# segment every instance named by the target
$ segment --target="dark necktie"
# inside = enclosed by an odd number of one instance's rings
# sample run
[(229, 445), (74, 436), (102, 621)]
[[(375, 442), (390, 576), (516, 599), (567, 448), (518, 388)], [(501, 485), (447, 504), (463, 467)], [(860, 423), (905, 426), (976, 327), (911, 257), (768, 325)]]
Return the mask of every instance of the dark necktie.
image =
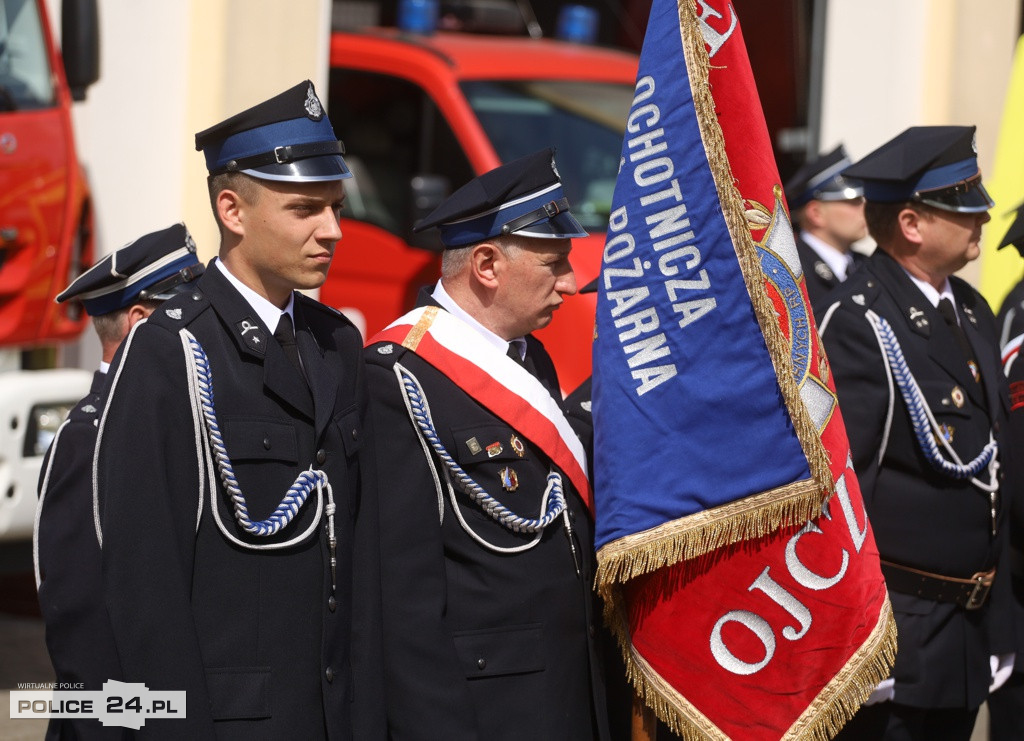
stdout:
[(288, 359), (303, 377), (304, 375), (300, 360), (291, 318), (288, 313), (283, 313), (280, 318), (276, 329), (274, 333), (274, 338), (278, 341)]
[(520, 353), (520, 349), (519, 342), (510, 340), (506, 354), (518, 364), (525, 367), (524, 357)]
[(974, 352), (964, 331), (958, 322), (954, 306), (948, 298), (941, 298), (937, 307), (944, 320), (952, 332), (960, 349), (968, 363), (976, 382), (980, 380), (977, 370), (977, 363), (974, 356)]

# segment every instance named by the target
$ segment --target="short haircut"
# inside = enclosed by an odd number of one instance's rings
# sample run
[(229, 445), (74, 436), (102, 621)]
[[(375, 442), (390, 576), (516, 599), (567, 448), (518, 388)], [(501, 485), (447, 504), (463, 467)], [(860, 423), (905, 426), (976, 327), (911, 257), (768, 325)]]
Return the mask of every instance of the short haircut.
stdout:
[(96, 332), (103, 345), (117, 345), (121, 343), (127, 334), (127, 316), (131, 308), (136, 305), (142, 305), (152, 312), (163, 302), (151, 300), (136, 300), (130, 305), (105, 314), (92, 317), (92, 321)]
[(880, 246), (888, 245), (893, 241), (897, 233), (899, 213), (906, 208), (910, 208), (919, 213), (925, 213), (927, 209), (922, 209), (920, 204), (906, 201), (889, 203), (866, 201), (864, 212), (865, 219), (869, 233), (876, 243)]
[(244, 199), (253, 205), (258, 200), (260, 191), (258, 181), (251, 176), (241, 172), (227, 172), (207, 177), (210, 204), (219, 228), (223, 228), (217, 209), (217, 197), (222, 190), (231, 190), (237, 193)]
[[(468, 246), (445, 250), (442, 255), (441, 266), (441, 278), (450, 278), (461, 273), (469, 265), (470, 255), (475, 244)], [(509, 260), (513, 260), (522, 248), (524, 243), (527, 238), (516, 235), (502, 235), (484, 241), (497, 245)]]

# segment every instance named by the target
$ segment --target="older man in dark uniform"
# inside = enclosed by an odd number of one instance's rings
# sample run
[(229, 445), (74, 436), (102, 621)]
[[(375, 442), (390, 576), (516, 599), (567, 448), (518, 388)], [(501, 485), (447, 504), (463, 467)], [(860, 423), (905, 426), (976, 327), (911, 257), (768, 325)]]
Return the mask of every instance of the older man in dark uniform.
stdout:
[(867, 235), (864, 213), (863, 189), (859, 183), (841, 174), (851, 163), (843, 145), (833, 150), (813, 159), (800, 168), (785, 185), (786, 197), (794, 223), (799, 229), (797, 236), (797, 249), (805, 278), (808, 295), (817, 319), (827, 305), (826, 298), (866, 257), (852, 250), (852, 245)]
[(1006, 598), (1005, 519), (1008, 504), (999, 487), (1000, 436), (1005, 432), (1007, 398), (999, 364), (994, 317), (981, 295), (952, 274), (978, 256), (981, 230), (992, 203), (982, 184), (974, 147), (974, 126), (912, 127), (844, 172), (864, 182), (867, 224), (880, 249), (840, 288), (820, 324), (849, 436), (852, 455), (879, 550), (899, 633), (889, 699), (864, 707), (842, 734), (847, 738), (969, 739), (977, 712), (993, 683), (992, 659), (1006, 661), (1012, 648), (1007, 611), (997, 603)]
[(383, 438), (377, 448), (381, 507), (384, 634), (389, 725), (393, 738), (581, 741), (607, 737), (604, 694), (595, 654), (591, 585), (593, 561), (590, 497), (583, 449), (564, 416), (557, 378), (550, 358), (531, 332), (548, 324), (564, 297), (577, 291), (569, 256), (572, 238), (585, 235), (565, 200), (551, 150), (543, 150), (480, 176), (454, 193), (416, 228), (439, 227), (445, 249), (440, 283), (420, 294), (419, 306), (373, 339), (366, 350), (374, 429)]
[[(122, 679), (113, 636), (104, 604), (96, 599), (102, 587), (101, 556), (94, 523), (92, 481), (93, 452), (102, 400), (101, 392), (111, 360), (128, 331), (173, 294), (192, 289), (192, 283), (203, 271), (194, 242), (183, 222), (143, 236), (100, 260), (56, 297), (58, 302), (79, 301), (92, 320), (101, 344), (102, 362), (94, 376), (90, 392), (73, 408), (51, 444), (41, 470), (33, 549), (39, 604), (46, 627), (46, 643), (57, 682), (91, 691), (101, 690), (106, 680)], [(47, 739), (121, 738), (124, 728), (103, 726), (97, 718), (50, 720)]]
[(383, 731), (362, 724), (383, 694), (363, 661), (376, 642), (361, 618), (374, 610), (374, 593), (362, 591), (362, 579), (377, 584), (375, 543), (362, 552), (364, 531), (375, 527), (376, 503), (361, 495), (361, 459), (366, 401), (359, 331), (339, 313), (297, 292), (322, 285), (341, 234), (338, 221), (348, 171), (337, 138), (311, 83), (307, 81), (196, 135), (196, 147), (205, 153), (211, 201), (221, 231), (220, 251), (192, 293), (169, 301), (127, 337), (116, 362), (96, 445), (97, 493), (102, 525), (104, 592), (125, 680), (145, 683), (150, 690), (187, 691), (186, 718), (146, 721), (145, 733), (162, 738), (233, 738), (368, 739)]

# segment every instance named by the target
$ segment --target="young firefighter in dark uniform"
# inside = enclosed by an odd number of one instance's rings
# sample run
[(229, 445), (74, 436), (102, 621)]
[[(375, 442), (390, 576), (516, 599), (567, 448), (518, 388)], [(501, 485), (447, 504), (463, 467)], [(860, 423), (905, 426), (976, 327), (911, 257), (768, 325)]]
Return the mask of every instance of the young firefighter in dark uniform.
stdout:
[(818, 320), (828, 304), (825, 299), (866, 257), (851, 250), (853, 243), (868, 235), (863, 213), (864, 208), (863, 189), (859, 183), (840, 174), (851, 162), (843, 146), (839, 145), (836, 149), (811, 160), (801, 167), (785, 185), (786, 198), (795, 225), (799, 228), (796, 243), (809, 298)]
[(853, 459), (876, 538), (898, 628), (898, 650), (892, 677), (875, 694), (876, 703), (865, 706), (843, 732), (842, 738), (968, 739), (993, 679), (992, 662), (1012, 651), (1004, 551), (1008, 503), (999, 491), (1000, 436), (1005, 432), (1007, 398), (999, 364), (994, 318), (981, 295), (952, 274), (978, 256), (981, 230), (992, 203), (982, 184), (973, 144), (974, 126), (912, 127), (844, 172), (864, 182), (868, 228), (880, 247), (834, 295), (839, 300), (827, 310), (820, 325), (848, 432)]
[[(1003, 367), (1009, 384), (1010, 404), (1007, 449), (1014, 452), (1005, 456), (1006, 476), (1004, 484), (1006, 495), (1011, 497), (1009, 564), (1015, 612), (1016, 659), (1006, 683), (988, 698), (990, 741), (1015, 741), (1024, 737), (1024, 630), (1024, 457), (1021, 453), (1024, 448), (1024, 356), (1020, 353), (1024, 342), (1024, 280), (1007, 296), (999, 313)], [(1024, 205), (1020, 205), (1014, 220), (1000, 244), (999, 249), (1013, 244), (1024, 255)]]
[(358, 663), (376, 643), (360, 620), (376, 604), (359, 581), (377, 582), (375, 531), (368, 534), (369, 554), (362, 552), (364, 530), (375, 529), (376, 502), (362, 497), (360, 456), (366, 401), (360, 337), (355, 327), (337, 312), (296, 292), (323, 284), (340, 233), (338, 217), (348, 173), (336, 136), (308, 80), (195, 136), (206, 157), (211, 200), (221, 232), (220, 250), (192, 293), (167, 302), (127, 338), (119, 354), (98, 435), (96, 459), (102, 530), (104, 593), (126, 682), (144, 682), (150, 690), (187, 691), (187, 719), (147, 720), (145, 735), (170, 738), (367, 739), (379, 735), (359, 722), (382, 694), (371, 667)]
[[(103, 258), (56, 297), (59, 302), (77, 300), (92, 319), (102, 347), (102, 364), (95, 373), (89, 394), (73, 408), (51, 444), (41, 470), (33, 549), (39, 604), (46, 627), (46, 643), (57, 681), (89, 691), (102, 690), (105, 681), (122, 679), (111, 627), (104, 605), (97, 599), (102, 587), (101, 555), (94, 522), (92, 480), (93, 453), (99, 417), (103, 404), (101, 393), (110, 361), (129, 330), (173, 294), (192, 289), (192, 283), (203, 271), (193, 240), (182, 223), (143, 236)], [(71, 719), (51, 719), (47, 739), (120, 738), (126, 731), (121, 727), (104, 727), (97, 718)]]
[(529, 333), (548, 324), (564, 296), (577, 292), (569, 257), (572, 239), (585, 234), (568, 209), (550, 148), (507, 164), (477, 178), (455, 192), (416, 228), (439, 227), (445, 249), (440, 283), (420, 294), (419, 306), (371, 340), (366, 352), (374, 431), (383, 438), (377, 449), (380, 484), (384, 636), (389, 725), (393, 738), (572, 741), (607, 737), (604, 695), (594, 649), (592, 526), (584, 451), (564, 416), (556, 372), (543, 346)]

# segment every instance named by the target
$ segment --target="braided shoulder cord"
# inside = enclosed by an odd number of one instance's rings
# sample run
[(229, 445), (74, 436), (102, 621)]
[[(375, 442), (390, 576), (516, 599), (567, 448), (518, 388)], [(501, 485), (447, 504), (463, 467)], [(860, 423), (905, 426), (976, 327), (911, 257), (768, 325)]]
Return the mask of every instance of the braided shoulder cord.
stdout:
[(518, 533), (537, 533), (542, 531), (567, 509), (562, 487), (561, 475), (554, 471), (548, 473), (547, 486), (551, 497), (545, 496), (544, 515), (536, 520), (517, 515), (491, 496), (470, 477), (455, 461), (442, 444), (434, 427), (422, 389), (416, 379), (407, 369), (396, 363), (395, 368), (411, 416), (421, 434), (446, 467), (450, 475), (464, 492), (493, 519), (511, 531)]
[(941, 431), (925, 401), (922, 393), (904, 358), (900, 345), (888, 322), (873, 312), (868, 311), (869, 318), (876, 326), (892, 372), (908, 409), (918, 443), (926, 458), (933, 467), (950, 477), (960, 480), (972, 478), (993, 460), (998, 447), (997, 441), (991, 439), (974, 460), (966, 464), (961, 463), (953, 450), (943, 438), (944, 446), (956, 462), (946, 461), (936, 443), (932, 431), (941, 437)]
[(236, 522), (248, 533), (258, 537), (267, 537), (278, 533), (292, 521), (315, 487), (320, 499), (315, 520), (304, 532), (286, 542), (256, 546), (239, 541), (228, 533), (221, 523), (215, 501), (211, 498), (214, 514), (221, 531), (234, 542), (250, 548), (284, 548), (301, 541), (315, 529), (323, 511), (323, 488), (327, 489), (329, 502), (326, 507), (330, 522), (329, 540), (333, 540), (333, 522), (334, 506), (332, 493), (326, 472), (311, 469), (301, 472), (273, 513), (265, 520), (254, 522), (250, 518), (245, 497), (240, 489), (221, 435), (215, 412), (211, 372), (207, 356), (198, 340), (186, 330), (181, 331), (191, 353), (189, 365), (208, 434), (208, 442), (212, 450), (221, 481), (232, 500)]

